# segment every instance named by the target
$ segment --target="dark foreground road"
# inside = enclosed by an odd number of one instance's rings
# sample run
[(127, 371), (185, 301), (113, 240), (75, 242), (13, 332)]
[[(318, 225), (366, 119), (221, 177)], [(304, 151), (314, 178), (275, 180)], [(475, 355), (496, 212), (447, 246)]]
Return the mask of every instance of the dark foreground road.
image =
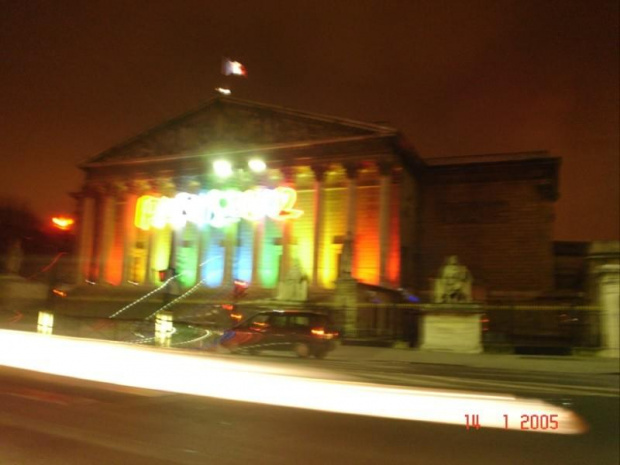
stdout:
[(468, 430), (464, 427), (318, 412), (138, 390), (124, 392), (104, 386), (4, 368), (0, 368), (0, 464), (4, 465), (177, 464), (397, 464), (566, 464), (617, 465), (619, 459), (618, 444), (618, 399), (607, 396), (573, 396), (573, 408), (589, 422), (591, 430), (583, 435), (553, 435), (490, 429)]

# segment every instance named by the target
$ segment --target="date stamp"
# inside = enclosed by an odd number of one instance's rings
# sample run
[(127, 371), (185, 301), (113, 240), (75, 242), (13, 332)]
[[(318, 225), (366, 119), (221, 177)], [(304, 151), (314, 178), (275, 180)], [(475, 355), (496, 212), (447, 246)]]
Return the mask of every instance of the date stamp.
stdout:
[[(519, 429), (523, 431), (534, 431), (557, 430), (559, 426), (558, 414), (522, 414), (519, 419), (510, 419), (508, 414), (503, 414), (503, 423), (505, 429)], [(478, 430), (482, 427), (479, 414), (465, 414), (465, 426), (467, 430)]]

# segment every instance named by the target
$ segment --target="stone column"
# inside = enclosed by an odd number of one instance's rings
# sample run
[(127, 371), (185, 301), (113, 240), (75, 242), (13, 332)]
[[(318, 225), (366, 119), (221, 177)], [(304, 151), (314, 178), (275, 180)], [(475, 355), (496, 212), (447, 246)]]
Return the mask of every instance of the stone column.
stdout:
[(108, 282), (110, 274), (108, 267), (114, 240), (115, 226), (115, 214), (116, 200), (115, 193), (112, 186), (107, 185), (100, 194), (99, 223), (99, 242), (98, 265), (98, 282)]
[(326, 166), (316, 165), (311, 167), (315, 176), (314, 201), (314, 227), (313, 255), (312, 278), (312, 286), (318, 286), (319, 282), (318, 275), (319, 267), (320, 249), (323, 232), (325, 209), (324, 203), (325, 201), (324, 184), (325, 174), (327, 170)]
[(620, 292), (620, 265), (616, 264), (608, 264), (601, 266), (598, 270), (599, 297), (600, 319), (601, 343), (601, 350), (598, 355), (606, 357), (620, 358), (620, 336), (619, 338), (620, 326), (619, 316), (620, 308), (619, 298)]
[(86, 280), (91, 278), (90, 273), (93, 257), (95, 211), (95, 200), (94, 193), (90, 190), (86, 188), (77, 194), (79, 216), (78, 221), (78, 236), (77, 259), (77, 271), (76, 275), (78, 284), (82, 283)]
[(131, 270), (133, 265), (133, 250), (135, 246), (136, 238), (136, 227), (134, 223), (136, 210), (136, 204), (138, 196), (138, 186), (134, 183), (127, 183), (127, 188), (123, 193), (124, 208), (123, 213), (123, 224), (121, 233), (123, 238), (123, 258), (122, 279), (121, 284), (126, 284), (130, 279)]
[[(202, 281), (203, 270), (208, 264), (203, 264), (205, 249), (205, 236), (209, 226), (207, 223), (202, 226), (197, 226), (197, 236), (196, 251), (198, 259), (197, 260), (196, 270), (197, 282)], [(200, 192), (207, 189), (207, 186), (203, 179), (199, 177), (192, 178), (189, 192), (196, 194), (200, 194)]]
[[(160, 178), (158, 181), (160, 191), (165, 197), (174, 198), (177, 193), (177, 185), (172, 173), (166, 171), (160, 173)], [(181, 233), (175, 230), (172, 225), (168, 225), (165, 227), (170, 229), (170, 251), (168, 263), (168, 267), (177, 268), (177, 263), (176, 256), (179, 246)]]
[[(153, 245), (153, 229), (151, 226), (147, 232), (146, 230), (145, 248), (144, 246), (145, 258), (145, 265), (144, 284), (148, 285), (153, 283), (153, 279), (151, 271), (152, 266), (151, 262), (151, 258)], [(155, 193), (155, 187), (153, 182), (147, 181), (142, 181), (139, 185), (139, 196), (144, 195), (151, 194)]]
[(224, 262), (223, 285), (228, 285), (233, 283), (233, 262), (235, 255), (236, 249), (238, 246), (238, 229), (239, 223), (233, 223), (225, 226), (225, 237), (222, 243), (224, 247)]
[(260, 286), (262, 284), (260, 280), (260, 266), (262, 249), (264, 220), (260, 221), (256, 221), (252, 222), (253, 234), (252, 264), (252, 284), (256, 286)]
[[(290, 220), (284, 220), (282, 223), (282, 240), (281, 242), (282, 246), (281, 265), (279, 275), (279, 282), (284, 280), (288, 275), (292, 262), (292, 235), (293, 233), (292, 228), (293, 226)], [(293, 167), (283, 167), (281, 170), (284, 182), (284, 186), (294, 188), (295, 172)]]
[(381, 285), (387, 285), (388, 281), (388, 274), (387, 270), (389, 258), (390, 218), (390, 192), (392, 169), (392, 165), (388, 163), (379, 163), (378, 165), (380, 176), (379, 220), (379, 280)]
[(359, 166), (355, 163), (346, 163), (344, 167), (346, 171), (348, 181), (347, 188), (347, 212), (346, 233), (350, 233), (353, 239), (355, 239), (356, 227), (356, 218), (357, 196), (357, 181)]

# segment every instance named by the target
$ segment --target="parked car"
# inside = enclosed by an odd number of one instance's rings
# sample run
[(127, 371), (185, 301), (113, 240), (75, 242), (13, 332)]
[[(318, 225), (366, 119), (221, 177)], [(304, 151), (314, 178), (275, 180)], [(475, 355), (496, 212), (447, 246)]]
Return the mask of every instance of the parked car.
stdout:
[(305, 311), (281, 310), (272, 310), (258, 313), (247, 319), (230, 329), (224, 332), (218, 344), (234, 353), (245, 352), (256, 354), (264, 350), (292, 350), (301, 358), (312, 356), (321, 359), (336, 347), (339, 334), (334, 328), (328, 316), (321, 313)]

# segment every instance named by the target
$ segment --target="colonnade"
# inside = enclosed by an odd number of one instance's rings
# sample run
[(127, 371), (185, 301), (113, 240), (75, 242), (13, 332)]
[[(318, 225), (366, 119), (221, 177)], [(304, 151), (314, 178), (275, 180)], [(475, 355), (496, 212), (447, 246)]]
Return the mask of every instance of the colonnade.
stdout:
[[(372, 189), (378, 189), (378, 211), (365, 211), (361, 217), (359, 173), (368, 166), (354, 161), (337, 165), (315, 165), (308, 167), (287, 167), (280, 170), (277, 185), (297, 189), (299, 196), (304, 198), (306, 229), (313, 229), (302, 237), (301, 228), (296, 227), (296, 219), (251, 221), (243, 219), (222, 228), (206, 227), (210, 232), (189, 223), (176, 231), (169, 225), (158, 229), (142, 230), (135, 225), (137, 200), (143, 195), (174, 197), (179, 191), (196, 194), (207, 189), (226, 189), (241, 186), (238, 182), (203, 182), (196, 176), (175, 177), (171, 172), (156, 177), (135, 175), (137, 179), (90, 182), (75, 196), (78, 202), (78, 228), (79, 280), (117, 285), (130, 284), (157, 284), (159, 280), (157, 271), (169, 267), (192, 269), (185, 284), (189, 285), (202, 279), (213, 287), (231, 282), (235, 278), (247, 280), (260, 287), (276, 287), (278, 279), (286, 276), (293, 266), (300, 266), (312, 285), (318, 287), (333, 287), (334, 270), (324, 271), (338, 261), (331, 257), (339, 252), (338, 244), (348, 231), (355, 238), (362, 220), (376, 222), (378, 244), (373, 244), (377, 249), (376, 266), (373, 284), (395, 284), (395, 274), (389, 270), (398, 267), (399, 236), (394, 220), (394, 201), (398, 196), (394, 166), (388, 163), (373, 163)], [(327, 193), (339, 201), (335, 188), (344, 194), (343, 208), (328, 208), (326, 200)], [(337, 187), (327, 178), (336, 171), (344, 172), (344, 177)], [(338, 222), (337, 236), (331, 237), (331, 222)], [(257, 178), (249, 187), (265, 185)], [(308, 178), (300, 182), (302, 170)]]

